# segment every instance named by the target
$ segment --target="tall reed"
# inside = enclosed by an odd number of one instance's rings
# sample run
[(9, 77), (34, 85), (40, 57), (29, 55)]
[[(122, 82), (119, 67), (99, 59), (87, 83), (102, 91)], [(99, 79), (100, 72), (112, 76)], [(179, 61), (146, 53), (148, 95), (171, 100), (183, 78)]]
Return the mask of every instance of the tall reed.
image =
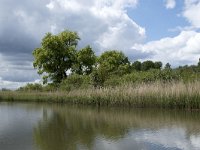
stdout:
[(168, 108), (172, 108), (195, 109), (200, 109), (200, 82), (196, 81), (197, 82), (186, 83), (180, 82), (170, 83), (156, 82), (147, 84), (147, 83), (135, 85), (136, 84), (127, 84), (116, 87), (111, 87), (95, 89), (94, 88), (86, 89), (80, 89), (69, 91), (44, 92), (18, 92), (20, 91), (10, 92), (11, 91), (0, 92), (0, 101), (23, 101), (46, 102), (57, 102), (77, 104), (97, 105), (100, 106), (104, 105), (111, 106), (118, 106), (141, 107), (147, 107)]

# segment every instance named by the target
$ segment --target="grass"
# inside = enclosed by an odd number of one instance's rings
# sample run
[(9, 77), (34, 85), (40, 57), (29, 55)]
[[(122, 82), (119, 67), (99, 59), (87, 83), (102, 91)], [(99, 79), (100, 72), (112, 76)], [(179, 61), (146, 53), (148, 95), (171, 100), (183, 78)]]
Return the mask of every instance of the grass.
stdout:
[(128, 85), (128, 84), (114, 88), (110, 87), (98, 89), (80, 89), (74, 90), (67, 92), (63, 91), (49, 92), (28, 92), (10, 91), (0, 92), (0, 101), (17, 101), (48, 102), (62, 103), (81, 104), (89, 105), (108, 106), (117, 106), (140, 107), (147, 107), (166, 108), (170, 108), (193, 109), (200, 109), (200, 81), (188, 83), (179, 82), (173, 83), (166, 83), (158, 82), (147, 84), (142, 84), (134, 85), (132, 84)]

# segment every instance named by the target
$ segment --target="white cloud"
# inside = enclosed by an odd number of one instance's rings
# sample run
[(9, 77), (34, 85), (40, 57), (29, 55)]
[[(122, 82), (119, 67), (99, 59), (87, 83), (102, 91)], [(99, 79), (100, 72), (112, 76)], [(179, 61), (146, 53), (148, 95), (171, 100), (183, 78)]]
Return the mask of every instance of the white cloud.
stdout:
[(176, 1), (174, 0), (165, 0), (165, 6), (167, 9), (171, 9), (175, 8), (176, 5)]
[(200, 0), (185, 0), (185, 7), (183, 13), (183, 15), (188, 21), (191, 25), (197, 28), (200, 28), (200, 21), (199, 17), (200, 13)]
[[(192, 140), (191, 138), (189, 141), (187, 138), (187, 133), (185, 129), (184, 128), (174, 127), (172, 128), (162, 128), (155, 131), (157, 132), (152, 131), (149, 131), (141, 132), (136, 138), (137, 141), (143, 141), (151, 143), (155, 145), (159, 145), (162, 146), (163, 149), (176, 149), (187, 150), (192, 149), (196, 150), (198, 147), (195, 146), (198, 144), (194, 143), (195, 141), (196, 143), (198, 139), (197, 138), (193, 136)], [(193, 143), (190, 142), (190, 140), (194, 141), (193, 142)]]
[(191, 144), (195, 146), (194, 147), (197, 149), (200, 149), (200, 135), (191, 135), (190, 138)]
[(117, 150), (126, 149), (171, 149), (192, 150), (196, 150), (200, 148), (200, 143), (199, 145), (200, 140), (200, 136), (198, 134), (194, 135), (188, 135), (188, 133), (187, 129), (180, 127), (176, 126), (172, 126), (170, 127), (166, 127), (154, 129), (143, 129), (135, 130), (131, 131), (123, 137), (114, 141), (100, 137), (96, 138), (96, 140), (94, 143), (94, 149), (98, 150), (101, 149)]
[(137, 3), (137, 0), (98, 0), (100, 1), (86, 0), (81, 1), (75, 0), (71, 1), (55, 0), (50, 0), (52, 1), (48, 4), (46, 6), (54, 17), (52, 17), (55, 26), (60, 30), (67, 27), (73, 30), (78, 31), (82, 39), (81, 42), (81, 46), (88, 44), (92, 45), (96, 49), (97, 49), (101, 52), (108, 49), (117, 49), (121, 50), (130, 49), (131, 45), (135, 43), (141, 43), (145, 38), (145, 29), (141, 27), (128, 16), (126, 10), (127, 7), (136, 7)]
[(136, 49), (145, 52), (153, 53), (153, 54), (149, 59), (155, 60), (159, 60), (165, 63), (169, 62), (175, 66), (186, 64), (196, 64), (198, 60), (200, 57), (200, 33), (195, 31), (182, 31), (179, 35), (171, 38), (167, 37), (159, 40), (157, 41), (152, 41), (145, 44), (144, 45), (140, 44), (136, 44), (131, 48)]

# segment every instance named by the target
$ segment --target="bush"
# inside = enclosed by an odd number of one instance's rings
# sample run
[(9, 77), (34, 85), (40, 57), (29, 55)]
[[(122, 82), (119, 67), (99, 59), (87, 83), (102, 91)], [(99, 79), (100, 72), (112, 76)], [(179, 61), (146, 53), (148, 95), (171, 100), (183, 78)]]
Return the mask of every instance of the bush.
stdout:
[(43, 89), (42, 85), (38, 83), (31, 84), (33, 83), (29, 83), (23, 87), (21, 87), (18, 89), (16, 90), (21, 91), (42, 91)]
[(104, 86), (109, 87), (115, 87), (123, 84), (122, 78), (116, 75), (111, 75), (113, 76), (109, 76), (111, 77), (104, 82)]
[(52, 83), (48, 83), (47, 85), (43, 87), (43, 91), (53, 92), (58, 90), (59, 84)]
[(75, 89), (89, 88), (90, 86), (90, 77), (86, 75), (83, 75), (73, 74), (69, 76), (64, 80), (62, 81), (59, 87), (60, 90), (65, 90), (69, 91)]

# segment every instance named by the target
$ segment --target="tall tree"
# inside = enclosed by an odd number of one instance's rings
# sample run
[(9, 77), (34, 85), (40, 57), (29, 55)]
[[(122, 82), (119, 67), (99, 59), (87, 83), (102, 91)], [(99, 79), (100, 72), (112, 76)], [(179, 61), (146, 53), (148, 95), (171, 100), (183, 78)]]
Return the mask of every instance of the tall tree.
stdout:
[(71, 69), (74, 63), (76, 55), (76, 47), (80, 39), (77, 33), (70, 31), (66, 30), (56, 35), (52, 35), (51, 33), (47, 33), (45, 37), (42, 40), (41, 46), (40, 48), (36, 48), (33, 52), (34, 59), (33, 66), (38, 69), (38, 72), (41, 76), (43, 73), (43, 83), (47, 83), (48, 79), (49, 79), (55, 83), (60, 83), (63, 79), (67, 77), (67, 73), (66, 72), (70, 69)]

